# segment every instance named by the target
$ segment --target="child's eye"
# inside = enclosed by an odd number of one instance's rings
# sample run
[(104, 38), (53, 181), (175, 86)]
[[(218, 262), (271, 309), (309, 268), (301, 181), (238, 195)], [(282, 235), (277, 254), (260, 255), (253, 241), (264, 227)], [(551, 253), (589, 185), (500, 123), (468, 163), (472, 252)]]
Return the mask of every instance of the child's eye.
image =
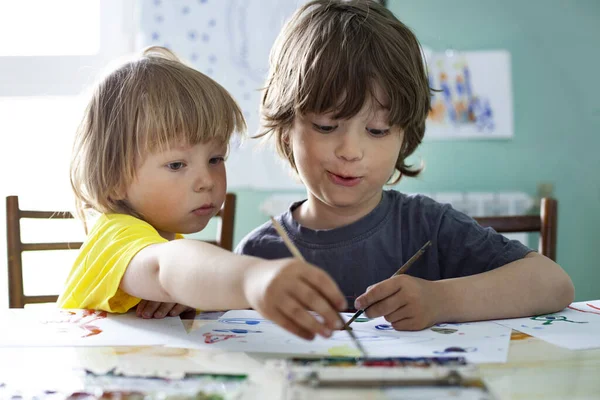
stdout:
[(221, 156), (217, 157), (214, 157), (209, 160), (209, 163), (215, 165), (220, 164), (220, 163), (225, 161), (225, 158)]
[(369, 133), (370, 134), (375, 137), (379, 137), (387, 135), (389, 132), (389, 128), (387, 129), (376, 129), (366, 128), (366, 129)]
[(334, 131), (337, 127), (337, 126), (318, 125), (313, 123), (313, 128), (322, 133), (330, 133)]
[(169, 170), (173, 171), (177, 171), (185, 167), (186, 165), (185, 163), (181, 162), (171, 162), (166, 165)]

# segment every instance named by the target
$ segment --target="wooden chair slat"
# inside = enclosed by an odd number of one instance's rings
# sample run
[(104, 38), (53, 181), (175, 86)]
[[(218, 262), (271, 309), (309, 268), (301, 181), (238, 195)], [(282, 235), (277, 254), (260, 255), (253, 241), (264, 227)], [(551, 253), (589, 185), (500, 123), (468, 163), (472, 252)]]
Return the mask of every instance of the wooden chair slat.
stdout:
[[(23, 308), (25, 304), (34, 303), (55, 302), (59, 296), (54, 295), (34, 296), (26, 296), (24, 292), (23, 275), (22, 252), (29, 251), (78, 250), (83, 244), (79, 242), (23, 243), (21, 237), (21, 219), (43, 219), (47, 220), (58, 219), (74, 219), (73, 213), (65, 211), (52, 211), (20, 210), (18, 196), (7, 196), (6, 201), (7, 229), (8, 286), (9, 302), (9, 308)], [(217, 215), (219, 222), (217, 233), (217, 240), (208, 242), (231, 251), (233, 247), (233, 238), (236, 201), (236, 194), (228, 193), (222, 208)]]
[(57, 250), (77, 250), (82, 246), (83, 242), (66, 242), (62, 243), (21, 243), (21, 251), (34, 251)]
[(558, 204), (557, 200), (553, 198), (542, 198), (540, 205), (540, 215), (515, 216), (499, 217), (475, 217), (474, 219), (481, 225), (485, 227), (490, 227), (500, 233), (536, 232), (540, 233), (539, 247), (538, 252), (556, 262)]

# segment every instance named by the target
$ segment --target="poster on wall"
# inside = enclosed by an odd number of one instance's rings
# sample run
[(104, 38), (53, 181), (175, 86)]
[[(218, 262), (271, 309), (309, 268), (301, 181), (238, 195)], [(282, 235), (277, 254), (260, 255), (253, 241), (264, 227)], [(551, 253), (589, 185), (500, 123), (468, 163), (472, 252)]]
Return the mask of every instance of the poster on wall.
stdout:
[(185, 62), (212, 78), (226, 88), (239, 104), (246, 119), (248, 130), (244, 138), (234, 138), (231, 144), (227, 165), (229, 189), (249, 188), (271, 190), (299, 189), (303, 188), (285, 163), (276, 154), (274, 148), (261, 140), (249, 138), (257, 133), (259, 125), (259, 108), (261, 93), (268, 71), (269, 52), (283, 24), (305, 0), (183, 0), (175, 2), (162, 0), (138, 0), (140, 15), (140, 30), (136, 47), (141, 48), (152, 45), (166, 46)]
[(424, 52), (428, 67), (430, 87), (435, 89), (426, 126), (425, 140), (464, 139), (504, 139), (513, 137), (513, 109), (510, 54), (505, 50), (491, 51), (457, 52), (450, 50), (443, 52), (434, 52), (425, 48)]

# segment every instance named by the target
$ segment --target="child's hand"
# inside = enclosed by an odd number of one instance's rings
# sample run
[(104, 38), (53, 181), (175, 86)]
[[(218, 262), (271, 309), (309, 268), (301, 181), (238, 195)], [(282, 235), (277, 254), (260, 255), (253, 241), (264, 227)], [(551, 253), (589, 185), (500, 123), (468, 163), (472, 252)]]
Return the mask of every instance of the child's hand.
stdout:
[(190, 310), (190, 307), (175, 303), (165, 303), (143, 300), (141, 300), (136, 309), (136, 316), (146, 319), (153, 318), (161, 319), (168, 315), (169, 316), (177, 316), (186, 311)]
[[(318, 268), (300, 260), (289, 258), (264, 262), (249, 270), (245, 280), (244, 289), (247, 299), (251, 306), (265, 317), (273, 321), (290, 332), (311, 341), (316, 333), (324, 337), (330, 337), (333, 330), (341, 328), (342, 324), (338, 311), (346, 309), (346, 300), (337, 285), (327, 273)], [(313, 310), (323, 318), (322, 323), (308, 311)]]
[(376, 318), (382, 316), (397, 330), (403, 330), (412, 331), (425, 329), (437, 323), (439, 318), (437, 312), (440, 303), (436, 299), (436, 292), (433, 286), (434, 282), (429, 281), (407, 275), (399, 275), (383, 281), (370, 287), (367, 292), (357, 298), (355, 304), (355, 309), (366, 309), (365, 314), (370, 318)]

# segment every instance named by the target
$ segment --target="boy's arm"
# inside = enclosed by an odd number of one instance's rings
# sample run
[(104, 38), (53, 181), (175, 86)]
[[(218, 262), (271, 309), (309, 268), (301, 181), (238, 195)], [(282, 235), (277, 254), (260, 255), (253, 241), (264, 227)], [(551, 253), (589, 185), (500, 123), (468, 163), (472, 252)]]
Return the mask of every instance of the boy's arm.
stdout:
[(432, 282), (435, 294), (438, 299), (439, 313), (438, 322), (454, 322), (521, 317), (556, 312), (568, 306), (574, 300), (574, 288), (571, 280), (559, 265), (546, 257), (532, 251), (522, 259), (515, 261), (493, 270), (466, 277), (448, 279)]
[[(307, 339), (313, 339), (315, 332), (329, 338), (332, 329), (337, 328), (340, 323), (337, 310), (345, 309), (346, 301), (336, 284), (324, 271), (307, 263), (291, 258), (267, 261), (254, 257), (237, 255), (213, 245), (195, 240), (182, 239), (163, 243), (151, 245), (143, 249), (130, 261), (119, 287), (130, 295), (154, 301), (179, 303), (206, 310), (242, 309), (251, 307), (289, 331)], [(324, 322), (320, 322), (306, 310), (313, 310), (323, 317)]]
[(406, 275), (398, 275), (374, 285), (355, 300), (356, 309), (366, 309), (366, 315), (371, 318), (382, 316), (397, 330), (421, 330), (437, 323), (448, 322), (462, 322), (521, 317), (556, 312), (563, 309), (573, 301), (574, 289), (570, 278), (558, 265), (549, 259), (536, 253), (529, 253), (524, 258), (486, 272), (465, 277), (430, 281)]

